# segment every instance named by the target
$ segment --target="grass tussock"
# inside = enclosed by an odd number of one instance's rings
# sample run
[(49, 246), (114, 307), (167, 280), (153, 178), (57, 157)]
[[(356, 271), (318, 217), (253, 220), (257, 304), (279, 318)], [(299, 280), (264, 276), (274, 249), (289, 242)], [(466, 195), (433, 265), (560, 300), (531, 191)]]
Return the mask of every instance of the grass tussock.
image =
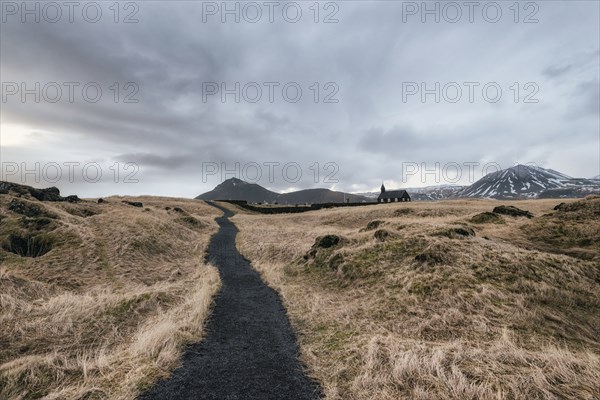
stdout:
[[(572, 238), (564, 237), (550, 253), (542, 244), (546, 233), (538, 225), (555, 219), (570, 227), (564, 232), (595, 243), (600, 220), (594, 210), (599, 200), (585, 199), (568, 218), (555, 209), (556, 200), (509, 202), (536, 215), (533, 219), (504, 216), (499, 224), (495, 218), (473, 221), (473, 217), (490, 211), (499, 203), (491, 201), (459, 201), (394, 205), (326, 210), (298, 215), (259, 216), (241, 213), (233, 218), (240, 229), (238, 245), (268, 283), (281, 293), (299, 338), (303, 360), (314, 377), (320, 381), (328, 399), (541, 399), (564, 398), (592, 399), (600, 397), (600, 266), (597, 261), (600, 247), (589, 246), (587, 258), (572, 256), (570, 246)], [(343, 238), (334, 247), (320, 247), (318, 242), (329, 235)], [(389, 233), (382, 241), (373, 235), (381, 226)]]
[[(204, 250), (212, 233), (216, 232), (216, 210), (200, 202), (147, 197), (141, 198), (145, 208), (135, 208), (121, 202), (122, 198), (109, 198), (103, 203), (42, 203), (32, 199), (23, 200), (4, 195), (0, 197), (1, 214), (0, 241), (11, 244), (11, 236), (25, 237), (52, 236), (52, 248), (36, 257), (0, 249), (2, 265), (0, 272), (0, 399), (133, 399), (144, 389), (176, 367), (184, 345), (202, 338), (202, 327), (212, 299), (221, 284), (216, 269), (203, 263)], [(165, 205), (184, 207), (196, 223), (182, 223), (179, 213), (165, 210)]]

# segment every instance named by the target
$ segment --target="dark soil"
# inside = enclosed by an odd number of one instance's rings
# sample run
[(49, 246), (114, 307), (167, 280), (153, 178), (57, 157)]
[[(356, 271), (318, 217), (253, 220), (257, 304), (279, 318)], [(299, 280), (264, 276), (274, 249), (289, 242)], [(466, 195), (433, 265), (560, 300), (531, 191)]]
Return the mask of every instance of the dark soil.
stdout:
[(203, 341), (190, 346), (184, 354), (181, 367), (167, 380), (160, 382), (139, 398), (147, 399), (317, 399), (321, 397), (319, 386), (307, 377), (298, 358), (298, 349), (293, 331), (287, 317), (286, 312), (276, 292), (264, 284), (259, 275), (239, 253), (235, 246), (235, 238), (238, 230), (228, 217), (233, 216), (232, 212), (212, 203), (226, 214), (216, 220), (221, 227), (209, 244), (208, 259), (219, 269), (223, 287), (215, 299), (214, 307), (206, 327), (206, 335)]
[(22, 257), (30, 257), (34, 258), (43, 256), (51, 250), (53, 246), (53, 240), (51, 237), (44, 235), (39, 235), (35, 236), (28, 234), (25, 235), (11, 234), (6, 241), (2, 244), (2, 248)]

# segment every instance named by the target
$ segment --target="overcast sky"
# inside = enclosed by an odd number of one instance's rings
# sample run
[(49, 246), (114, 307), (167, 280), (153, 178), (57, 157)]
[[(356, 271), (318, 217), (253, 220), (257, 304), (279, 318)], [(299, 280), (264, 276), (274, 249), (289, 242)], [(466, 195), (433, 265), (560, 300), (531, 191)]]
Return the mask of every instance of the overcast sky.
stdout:
[[(362, 1), (313, 2), (227, 3), (229, 9), (239, 8), (239, 19), (223, 10), (222, 3), (184, 1), (121, 2), (118, 11), (111, 2), (79, 3), (72, 10), (59, 1), (54, 7), (31, 1), (25, 11), (22, 2), (3, 2), (0, 45), (2, 91), (0, 148), (3, 178), (42, 187), (57, 185), (63, 193), (90, 197), (113, 194), (150, 194), (193, 197), (232, 176), (256, 182), (277, 191), (318, 186), (356, 192), (377, 189), (383, 179), (389, 187), (412, 187), (440, 183), (468, 184), (485, 172), (526, 162), (587, 179), (600, 173), (600, 13), (598, 1), (572, 1), (506, 2), (480, 2), (472, 9), (462, 3), (427, 2), (429, 9), (439, 8), (439, 15), (423, 13), (422, 2)], [(463, 174), (456, 178), (457, 165)]]

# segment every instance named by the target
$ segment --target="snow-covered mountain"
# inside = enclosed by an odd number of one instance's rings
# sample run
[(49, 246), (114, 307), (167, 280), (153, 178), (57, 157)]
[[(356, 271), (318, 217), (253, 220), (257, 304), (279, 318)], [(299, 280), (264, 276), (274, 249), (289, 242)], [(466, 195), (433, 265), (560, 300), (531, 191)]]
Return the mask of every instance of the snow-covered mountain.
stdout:
[(594, 180), (600, 180), (600, 175), (597, 175), (591, 178), (589, 179)]
[[(488, 174), (470, 186), (446, 185), (440, 185), (417, 188), (404, 188), (409, 194), (412, 200), (436, 200), (464, 198), (522, 199), (527, 198), (569, 198), (584, 197), (589, 194), (600, 194), (600, 176), (590, 179), (574, 178), (552, 169), (522, 165), (517, 165), (510, 168)], [(371, 198), (377, 198), (379, 192), (360, 193), (360, 195)]]
[(507, 199), (549, 197), (581, 197), (591, 193), (600, 193), (600, 183), (587, 179), (574, 178), (554, 170), (523, 165), (517, 165), (510, 168), (488, 174), (470, 186), (458, 193), (458, 197), (475, 197), (484, 198)]
[(455, 198), (457, 194), (464, 190), (465, 186), (455, 185), (437, 185), (433, 186), (429, 186), (420, 188), (410, 188), (406, 189), (409, 194), (413, 200), (441, 200), (451, 198)]

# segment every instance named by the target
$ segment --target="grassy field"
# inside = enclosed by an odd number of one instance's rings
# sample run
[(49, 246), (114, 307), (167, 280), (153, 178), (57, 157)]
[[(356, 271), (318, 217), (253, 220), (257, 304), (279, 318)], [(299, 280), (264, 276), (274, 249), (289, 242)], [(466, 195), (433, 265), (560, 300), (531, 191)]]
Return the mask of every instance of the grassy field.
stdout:
[[(47, 202), (1, 194), (0, 199), (0, 390), (0, 399), (133, 399), (142, 390), (177, 366), (184, 344), (201, 339), (203, 322), (220, 283), (216, 269), (203, 263), (204, 249), (210, 237), (218, 228), (213, 218), (221, 213), (199, 201), (148, 197), (130, 199), (111, 197), (104, 203), (86, 202), (76, 204)], [(144, 202), (140, 208), (125, 204), (122, 200)]]
[[(261, 273), (265, 281), (280, 292), (299, 338), (302, 358), (312, 376), (320, 382), (328, 399), (600, 399), (600, 197), (581, 200), (568, 200), (556, 210), (557, 199), (505, 202), (480, 200), (409, 203), (330, 209), (299, 214), (262, 215), (224, 204), (238, 213), (233, 219), (240, 229), (237, 246)], [(204, 248), (217, 228), (214, 218), (221, 213), (200, 201), (151, 197), (131, 198), (110, 197), (105, 202), (57, 203), (1, 195), (0, 206), (0, 399), (130, 399), (176, 367), (184, 345), (202, 339), (202, 324), (220, 284), (216, 269), (203, 263)], [(502, 203), (533, 212), (533, 218), (507, 216), (489, 212)], [(143, 208), (125, 204), (122, 200), (143, 202)]]
[[(568, 201), (557, 211), (558, 200), (535, 200), (506, 202), (479, 200), (408, 203), (325, 210), (301, 214), (261, 215), (241, 210), (233, 219), (240, 229), (237, 246), (261, 273), (266, 282), (280, 292), (299, 338), (303, 360), (313, 377), (321, 383), (328, 399), (600, 399), (600, 197)], [(492, 209), (503, 203), (533, 212), (534, 219), (493, 214)]]

